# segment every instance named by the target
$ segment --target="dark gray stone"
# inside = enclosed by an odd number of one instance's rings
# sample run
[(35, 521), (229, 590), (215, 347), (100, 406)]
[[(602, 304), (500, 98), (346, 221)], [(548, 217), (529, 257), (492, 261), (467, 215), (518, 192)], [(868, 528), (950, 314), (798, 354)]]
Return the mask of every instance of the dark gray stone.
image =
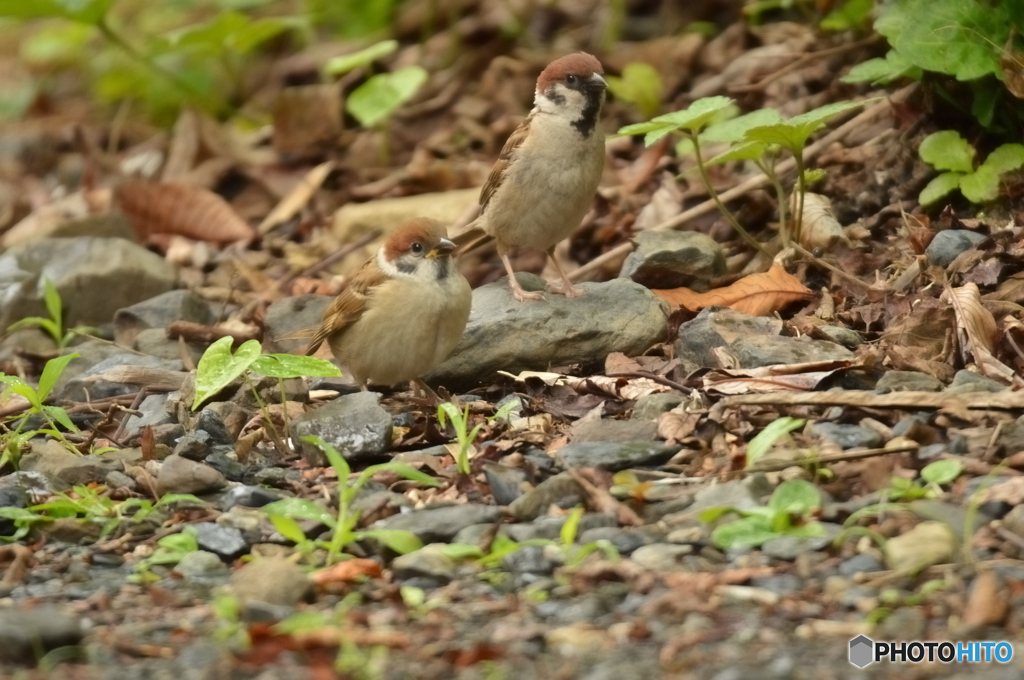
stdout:
[(681, 325), (675, 345), (676, 356), (680, 359), (688, 373), (704, 367), (718, 367), (718, 361), (714, 350), (720, 347), (725, 347), (739, 338), (751, 336), (777, 336), (781, 331), (783, 325), (781, 320), (769, 317), (757, 317), (734, 311), (724, 307), (708, 307), (701, 311), (694, 319)]
[(234, 482), (242, 482), (248, 469), (233, 456), (233, 448), (220, 446), (210, 452), (203, 462), (219, 472), (228, 480)]
[(456, 575), (456, 563), (441, 551), (442, 545), (433, 544), (404, 555), (400, 555), (391, 562), (390, 569), (395, 579), (402, 581), (414, 578), (421, 578), (428, 579), (440, 585), (447, 583), (454, 579)]
[[(123, 382), (116, 377), (124, 366), (135, 366), (184, 377), (183, 366), (181, 360), (167, 360), (134, 353), (122, 352), (106, 358), (67, 380), (64, 375), (53, 391), (62, 398), (77, 401), (94, 400), (139, 392), (141, 385)], [(82, 359), (73, 359), (70, 364), (82, 361)], [(71, 350), (78, 351), (77, 347)]]
[(508, 508), (510, 513), (521, 521), (530, 521), (546, 513), (549, 507), (566, 498), (578, 499), (582, 494), (582, 489), (569, 473), (561, 473), (546, 480), (534, 488), (528, 491), (511, 503)]
[(621, 442), (652, 441), (657, 439), (657, 423), (639, 419), (625, 420), (602, 419), (578, 423), (572, 430), (571, 440), (572, 444), (591, 442)]
[(838, 568), (838, 573), (843, 576), (851, 577), (858, 573), (867, 573), (881, 571), (885, 569), (884, 565), (878, 558), (866, 553), (860, 553), (842, 562)]
[(216, 446), (233, 446), (235, 440), (228, 428), (224, 422), (222, 414), (216, 410), (207, 407), (200, 412), (195, 424), (195, 428), (197, 432), (202, 431), (206, 432), (209, 438), (208, 442), (211, 447)]
[(765, 555), (781, 560), (792, 561), (805, 552), (814, 552), (826, 549), (842, 530), (840, 525), (828, 523), (821, 523), (824, 530), (823, 535), (817, 537), (807, 538), (792, 536), (783, 536), (767, 541), (761, 546), (761, 550)]
[[(502, 279), (473, 290), (473, 307), (463, 339), (444, 363), (424, 377), (428, 382), (455, 388), (492, 378), (497, 371), (547, 370), (550, 366), (603, 360), (610, 353), (618, 351), (630, 356), (639, 355), (666, 337), (668, 306), (647, 289), (629, 280), (619, 279), (603, 283), (585, 283), (580, 285), (586, 294), (580, 298), (571, 299), (551, 293), (542, 301), (520, 302), (511, 297), (506, 279)], [(545, 290), (545, 282), (533, 274), (518, 274), (517, 279), (526, 290)]]
[(157, 489), (160, 494), (199, 494), (220, 489), (225, 483), (224, 475), (207, 465), (189, 460), (180, 456), (172, 455), (163, 461), (157, 477)]
[(145, 397), (137, 409), (142, 415), (128, 415), (125, 427), (125, 439), (130, 440), (139, 435), (146, 426), (151, 427), (174, 423), (173, 417), (166, 409), (169, 397), (168, 393), (162, 394), (153, 394)]
[(884, 440), (880, 434), (872, 430), (851, 424), (843, 424), (820, 422), (813, 426), (813, 433), (831, 441), (843, 449), (848, 449), (857, 447), (870, 448), (879, 448), (885, 444)]
[(321, 296), (308, 294), (284, 298), (271, 304), (267, 309), (265, 315), (265, 331), (264, 350), (293, 353), (302, 352), (308, 343), (309, 337), (299, 337), (300, 332), (314, 330), (319, 324), (323, 313), (333, 300), (332, 296)]
[(194, 461), (201, 462), (206, 458), (210, 451), (210, 435), (201, 429), (193, 433), (188, 434), (180, 438), (174, 448), (174, 454), (179, 455)]
[(684, 286), (699, 292), (707, 291), (710, 279), (723, 275), (727, 269), (724, 254), (717, 242), (701, 232), (668, 230), (664, 231), (643, 231), (632, 237), (636, 248), (625, 260), (619, 276), (653, 289), (668, 289)]
[(221, 502), (221, 509), (224, 513), (236, 506), (258, 508), (281, 499), (281, 495), (271, 490), (262, 487), (252, 486), (235, 486), (225, 494)]
[(579, 534), (577, 542), (584, 545), (600, 541), (606, 541), (612, 545), (620, 555), (627, 556), (643, 545), (647, 545), (655, 540), (650, 533), (638, 530), (625, 529), (617, 527), (595, 527)]
[(497, 506), (466, 504), (462, 505), (420, 509), (390, 517), (376, 522), (373, 527), (377, 529), (405, 530), (414, 534), (425, 543), (449, 542), (462, 528), (475, 524), (496, 522), (502, 516)]
[(46, 604), (31, 609), (19, 608), (0, 609), (0, 660), (11, 662), (29, 662), (36, 661), (48, 651), (62, 647), (76, 646), (84, 639), (85, 631), (79, 619), (67, 610)]
[(525, 546), (505, 556), (502, 561), (503, 567), (510, 572), (518, 574), (539, 574), (543, 575), (550, 574), (554, 571), (556, 565), (545, 556), (544, 548), (540, 546)]
[(557, 457), (565, 467), (597, 467), (613, 471), (631, 468), (663, 464), (680, 450), (682, 446), (661, 444), (642, 441), (632, 442), (590, 442), (569, 444), (558, 451)]
[(200, 548), (216, 554), (225, 559), (231, 559), (240, 555), (248, 550), (248, 546), (240, 530), (232, 527), (224, 527), (212, 522), (204, 522), (191, 525), (196, 530), (196, 539)]
[(806, 336), (799, 337), (777, 336), (757, 336), (740, 338), (729, 344), (724, 350), (735, 360), (733, 366), (739, 368), (754, 368), (784, 364), (852, 360), (854, 355), (844, 347), (836, 343), (812, 339)]
[(132, 346), (141, 331), (149, 329), (165, 330), (167, 325), (175, 321), (187, 321), (202, 324), (213, 324), (214, 316), (207, 302), (191, 291), (187, 290), (172, 290), (122, 309), (117, 310), (113, 318), (115, 333), (115, 341), (120, 345), (128, 347)]
[(529, 480), (526, 472), (520, 469), (493, 463), (484, 463), (483, 470), (489, 487), (496, 503), (501, 506), (509, 505), (524, 493), (524, 484)]
[(1008, 389), (1008, 386), (969, 370), (965, 369), (961, 369), (955, 375), (950, 385), (946, 388), (945, 392), (951, 394), (959, 394), (975, 392), (986, 392), (997, 393)]
[(319, 448), (301, 439), (307, 436), (318, 436), (326, 443), (334, 445), (345, 459), (356, 461), (383, 457), (390, 446), (393, 425), (391, 415), (379, 405), (380, 395), (372, 392), (361, 392), (342, 396), (330, 403), (306, 414), (292, 424), (293, 437), (303, 456), (313, 466), (323, 466), (327, 464), (327, 458)]
[(925, 253), (930, 263), (935, 266), (946, 267), (963, 252), (973, 247), (979, 242), (986, 238), (984, 234), (962, 229), (942, 230), (934, 237), (926, 249)]

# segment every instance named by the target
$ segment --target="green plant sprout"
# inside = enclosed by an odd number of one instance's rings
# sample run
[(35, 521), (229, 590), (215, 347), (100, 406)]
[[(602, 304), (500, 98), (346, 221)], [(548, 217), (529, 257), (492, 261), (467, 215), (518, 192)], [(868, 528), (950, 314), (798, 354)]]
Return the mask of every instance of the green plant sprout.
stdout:
[(64, 349), (70, 341), (79, 335), (96, 332), (95, 327), (81, 326), (65, 330), (63, 323), (62, 302), (59, 292), (49, 279), (44, 279), (44, 301), (50, 318), (36, 317), (29, 317), (18, 320), (7, 328), (8, 334), (22, 328), (37, 327), (46, 332), (54, 341), (60, 349)]
[(616, 98), (631, 104), (637, 108), (641, 114), (648, 118), (655, 116), (661, 108), (663, 93), (663, 87), (662, 80), (657, 70), (649, 64), (641, 62), (630, 62), (623, 69), (621, 77), (611, 76), (606, 76), (609, 90)]
[(890, 487), (883, 492), (889, 501), (899, 500), (913, 500), (925, 498), (935, 498), (942, 494), (941, 486), (951, 483), (962, 473), (963, 467), (959, 460), (945, 459), (931, 463), (921, 470), (921, 477), (927, 485), (923, 486), (913, 480), (900, 477), (893, 477), (890, 481)]
[[(626, 126), (619, 130), (618, 135), (645, 135), (645, 145), (650, 146), (669, 134), (680, 134), (685, 141), (679, 148), (679, 152), (692, 152), (699, 175), (709, 195), (728, 222), (750, 246), (767, 255), (765, 249), (741, 224), (720, 198), (712, 183), (707, 170), (709, 166), (730, 161), (751, 161), (766, 175), (776, 192), (783, 245), (800, 238), (804, 208), (804, 201), (809, 175), (803, 159), (803, 149), (810, 137), (836, 115), (861, 107), (873, 100), (829, 104), (786, 120), (775, 109), (763, 109), (737, 117), (734, 100), (723, 95), (698, 99), (687, 109), (659, 116), (648, 122)], [(797, 166), (794, 199), (796, 206), (791, 232), (786, 216), (786, 193), (781, 179), (774, 170), (782, 151), (791, 154)], [(728, 150), (708, 160), (704, 159), (702, 144), (721, 143), (728, 145)]]
[(977, 204), (997, 199), (1000, 188), (1000, 179), (1003, 174), (1024, 168), (1024, 145), (1013, 143), (1004, 144), (992, 151), (981, 165), (975, 167), (976, 150), (955, 131), (947, 130), (931, 134), (922, 141), (919, 152), (922, 159), (941, 172), (920, 192), (919, 201), (922, 205), (931, 204), (957, 188), (969, 202)]
[[(468, 430), (469, 418), (469, 406), (467, 405), (464, 412), (451, 402), (439, 404), (438, 413), (439, 424), (443, 430), (447, 425), (445, 420), (450, 420), (455, 431), (459, 447), (459, 452), (456, 459), (457, 469), (460, 474), (467, 475), (471, 474), (470, 455), (475, 439), (484, 426), (484, 423), (477, 424), (472, 430)], [(514, 400), (510, 400), (493, 415), (485, 420), (487, 424), (506, 417), (516, 408), (517, 404)]]
[[(58, 424), (68, 431), (77, 432), (77, 428), (63, 408), (44, 404), (68, 363), (81, 355), (72, 353), (49, 360), (45, 365), (36, 388), (34, 388), (19, 377), (0, 374), (0, 385), (5, 386), (0, 392), (0, 398), (9, 392), (22, 397), (28, 401), (29, 407), (24, 414), (17, 416), (18, 424), (14, 430), (7, 429), (6, 422), (0, 424), (4, 430), (0, 435), (0, 468), (9, 463), (16, 466), (20, 460), (21, 451), (30, 438), (47, 433), (71, 448), (56, 425)], [(49, 427), (21, 432), (29, 417), (36, 414), (42, 416)]]
[(151, 572), (151, 567), (159, 565), (165, 566), (176, 565), (186, 555), (199, 549), (196, 537), (196, 529), (191, 526), (185, 526), (182, 532), (165, 536), (157, 541), (157, 546), (152, 554), (135, 565), (136, 574), (129, 576), (127, 580), (134, 583), (151, 583), (156, 581), (160, 578)]
[(821, 506), (821, 498), (816, 486), (804, 480), (789, 480), (780, 484), (773, 493), (767, 506), (742, 509), (731, 507), (710, 508), (700, 513), (699, 518), (705, 522), (712, 522), (729, 513), (739, 515), (739, 519), (719, 526), (712, 531), (712, 541), (721, 548), (755, 547), (775, 538), (786, 536), (809, 538), (823, 535), (824, 531), (820, 523), (809, 518)]
[(768, 425), (748, 443), (746, 455), (746, 467), (751, 467), (764, 457), (772, 448), (778, 442), (784, 438), (791, 432), (804, 426), (806, 420), (787, 417), (780, 417)]
[[(428, 475), (402, 463), (396, 461), (370, 466), (363, 470), (354, 482), (350, 480), (351, 468), (336, 448), (317, 437), (305, 437), (304, 440), (321, 448), (337, 474), (338, 482), (338, 510), (335, 516), (321, 506), (307, 499), (291, 498), (273, 502), (263, 507), (277, 531), (296, 544), (299, 551), (308, 554), (315, 548), (327, 548), (327, 565), (333, 564), (341, 559), (343, 549), (351, 543), (365, 539), (377, 540), (396, 552), (403, 554), (422, 548), (422, 543), (415, 535), (407, 531), (383, 529), (356, 531), (360, 515), (350, 509), (361, 488), (378, 472), (390, 472), (424, 485), (437, 486), (438, 482)], [(330, 542), (309, 540), (296, 520), (314, 520), (327, 526), (332, 533)]]
[(617, 561), (620, 556), (615, 547), (608, 541), (603, 539), (582, 545), (576, 545), (577, 533), (585, 509), (581, 506), (577, 506), (570, 513), (560, 531), (560, 546), (565, 566), (570, 569), (574, 569), (582, 565), (588, 556), (593, 553), (599, 551), (603, 552), (606, 558), (611, 561)]

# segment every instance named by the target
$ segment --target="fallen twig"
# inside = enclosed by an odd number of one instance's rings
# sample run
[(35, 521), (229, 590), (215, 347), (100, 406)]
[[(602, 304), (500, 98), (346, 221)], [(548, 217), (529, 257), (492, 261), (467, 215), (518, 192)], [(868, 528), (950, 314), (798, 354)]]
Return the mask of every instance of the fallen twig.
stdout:
[(952, 395), (935, 392), (910, 391), (879, 394), (869, 391), (849, 390), (840, 391), (797, 393), (777, 393), (737, 395), (724, 398), (719, 404), (724, 408), (755, 405), (788, 406), (854, 406), (868, 408), (889, 408), (914, 410), (931, 409), (944, 409), (957, 410), (962, 408), (986, 410), (1024, 410), (1024, 391), (1019, 392), (1007, 391), (995, 393), (971, 393)]

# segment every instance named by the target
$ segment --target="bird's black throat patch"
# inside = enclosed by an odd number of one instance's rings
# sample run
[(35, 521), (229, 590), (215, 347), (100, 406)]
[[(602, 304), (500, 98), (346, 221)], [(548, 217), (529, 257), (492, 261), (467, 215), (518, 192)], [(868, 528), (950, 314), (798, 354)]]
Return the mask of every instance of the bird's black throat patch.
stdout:
[(582, 113), (581, 117), (571, 123), (573, 127), (579, 131), (582, 136), (589, 137), (596, 128), (602, 105), (603, 99), (603, 90), (590, 90), (585, 91), (586, 101), (586, 105)]

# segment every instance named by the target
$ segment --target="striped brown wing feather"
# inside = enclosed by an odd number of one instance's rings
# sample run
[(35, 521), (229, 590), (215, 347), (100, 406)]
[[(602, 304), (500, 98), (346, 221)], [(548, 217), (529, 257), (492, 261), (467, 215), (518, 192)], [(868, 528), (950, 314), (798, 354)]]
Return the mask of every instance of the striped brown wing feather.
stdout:
[(377, 265), (375, 259), (370, 259), (360, 269), (347, 288), (337, 296), (323, 314), (320, 325), (306, 348), (305, 355), (312, 355), (328, 337), (343, 330), (361, 317), (366, 308), (371, 290), (387, 281), (387, 277)]

